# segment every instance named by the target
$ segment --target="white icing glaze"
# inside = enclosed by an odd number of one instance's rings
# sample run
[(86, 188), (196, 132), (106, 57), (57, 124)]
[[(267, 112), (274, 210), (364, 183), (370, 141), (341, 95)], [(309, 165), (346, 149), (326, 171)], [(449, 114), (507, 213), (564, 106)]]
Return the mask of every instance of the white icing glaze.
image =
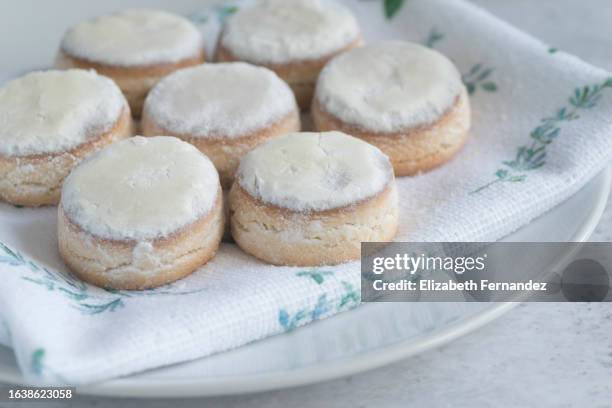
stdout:
[(363, 141), (340, 132), (320, 133), (292, 133), (273, 139), (254, 149), (242, 159), (237, 175), (238, 183), (251, 195), (266, 203), (296, 211), (322, 211), (347, 206), (372, 197), (381, 192), (393, 177), (392, 168), (388, 158), (377, 148)]
[(393, 132), (435, 122), (454, 104), (463, 87), (460, 73), (449, 59), (436, 51), (411, 43), (391, 41), (375, 44), (352, 50), (335, 58), (323, 70), (317, 83), (316, 98), (325, 110), (345, 122), (367, 130), (382, 132)]
[(111, 129), (116, 123), (126, 105), (125, 99), (113, 81), (92, 71), (76, 70), (62, 71), (46, 71), (34, 72), (9, 82), (0, 89), (0, 154), (10, 156), (21, 156), (62, 152), (75, 147)]
[(222, 64), (205, 64), (197, 67), (180, 70), (162, 80), (148, 95), (145, 105), (146, 112), (154, 121), (175, 134), (207, 138), (241, 137), (247, 133), (261, 129), (282, 118), (297, 108), (294, 95), (288, 85), (269, 69), (244, 63), (226, 63)]
[(134, 9), (100, 17), (77, 24), (66, 33), (62, 41), (61, 48), (69, 55), (95, 62), (119, 66), (136, 66), (178, 62), (184, 59), (196, 57), (202, 50), (204, 46), (201, 34), (191, 22), (183, 17), (162, 11), (143, 9)]
[(258, 63), (283, 63), (296, 60), (317, 59), (336, 52), (357, 39), (359, 32), (357, 21), (348, 9), (332, 1), (326, 0), (261, 0), (255, 6), (238, 11), (226, 24), (222, 38), (222, 45), (239, 58)]
[(218, 175), (211, 161), (193, 146), (174, 137), (159, 137), (145, 138), (138, 136), (111, 145), (80, 164), (67, 178), (62, 189), (61, 204), (69, 219), (77, 225), (97, 237), (122, 240), (148, 240), (167, 236), (206, 215), (213, 207), (217, 198), (219, 183)]

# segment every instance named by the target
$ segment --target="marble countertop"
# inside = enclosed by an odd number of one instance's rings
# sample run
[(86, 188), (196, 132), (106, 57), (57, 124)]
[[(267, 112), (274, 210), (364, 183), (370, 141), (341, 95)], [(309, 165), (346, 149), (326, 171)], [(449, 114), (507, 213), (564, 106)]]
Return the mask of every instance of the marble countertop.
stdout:
[[(612, 307), (608, 304), (531, 303), (521, 305), (487, 326), (448, 345), (386, 367), (346, 378), (310, 386), (251, 395), (184, 400), (137, 400), (78, 397), (73, 406), (97, 408), (104, 407), (128, 408), (205, 407), (226, 408), (267, 407), (271, 408), (304, 407), (308, 408), (373, 407), (387, 408), (402, 407), (497, 407), (609, 407), (612, 403)], [(59, 404), (50, 406), (58, 408), (64, 406)]]
[[(597, 407), (612, 406), (612, 304), (542, 304), (532, 303), (521, 305), (487, 326), (450, 344), (383, 368), (347, 378), (310, 386), (253, 395), (174, 401), (163, 400), (147, 401), (92, 398), (79, 397), (77, 406), (90, 407), (201, 407), (206, 406), (235, 408), (260, 406), (273, 407), (409, 407)], [(612, 3), (607, 0), (475, 0), (476, 3), (554, 46), (575, 54), (590, 62), (612, 71)], [(612, 241), (612, 203), (610, 203), (593, 237), (592, 241)]]

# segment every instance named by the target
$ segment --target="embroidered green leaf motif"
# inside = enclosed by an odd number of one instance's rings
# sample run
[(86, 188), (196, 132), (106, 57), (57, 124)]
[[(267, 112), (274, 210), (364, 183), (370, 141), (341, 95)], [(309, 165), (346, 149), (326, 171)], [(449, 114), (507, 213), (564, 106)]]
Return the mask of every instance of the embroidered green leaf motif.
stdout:
[(37, 348), (32, 352), (30, 360), (30, 370), (35, 376), (42, 377), (45, 373), (53, 377), (58, 381), (65, 384), (68, 383), (61, 375), (56, 372), (45, 365), (46, 351), (44, 348)]
[(282, 309), (279, 312), (279, 317), (278, 319), (281, 326), (287, 331), (292, 331), (302, 323), (309, 321), (317, 320), (332, 309), (332, 306), (327, 297), (327, 294), (321, 294), (318, 299), (317, 302), (311, 310), (305, 309), (298, 310), (295, 315), (291, 316), (289, 314), (286, 310)]
[(482, 88), (486, 91), (490, 92), (494, 92), (497, 91), (497, 85), (493, 82), (486, 82), (482, 84)]
[(172, 284), (159, 288), (140, 291), (119, 291), (108, 289), (94, 293), (88, 285), (69, 273), (57, 273), (40, 266), (34, 262), (26, 259), (20, 252), (11, 249), (0, 241), (0, 262), (11, 266), (26, 267), (33, 274), (20, 277), (25, 281), (41, 287), (50, 292), (57, 292), (69, 301), (74, 308), (87, 315), (96, 315), (115, 311), (125, 306), (124, 299), (129, 298), (155, 295), (157, 296), (166, 295), (170, 296), (187, 295), (202, 292), (205, 288), (182, 291), (176, 291), (172, 289)]
[(485, 67), (480, 63), (473, 66), (467, 73), (462, 75), (462, 79), (470, 95), (474, 94), (479, 89), (489, 92), (494, 92), (498, 90), (497, 84), (490, 79), (491, 74), (494, 72), (494, 69), (489, 67)]
[(26, 263), (24, 259), (20, 253), (12, 251), (9, 247), (4, 244), (5, 243), (0, 242), (0, 250), (4, 253), (0, 258), (0, 263), (4, 263), (13, 266), (20, 266)]
[(384, 6), (384, 10), (385, 16), (388, 20), (389, 19), (393, 18), (401, 8), (404, 3), (404, 0), (384, 0), (383, 4)]
[(340, 300), (338, 308), (342, 309), (348, 306), (350, 308), (357, 306), (361, 300), (361, 295), (359, 291), (355, 290), (350, 282), (343, 281), (342, 283), (345, 291)]
[(432, 28), (429, 33), (428, 36), (424, 42), (424, 45), (428, 47), (429, 48), (434, 48), (436, 44), (440, 41), (444, 39), (445, 35), (437, 30), (436, 28)]
[(84, 303), (80, 303), (80, 308), (88, 314), (94, 315), (106, 312), (112, 312), (119, 308), (124, 307), (123, 299), (117, 298), (105, 303), (96, 304)]
[(502, 162), (503, 168), (498, 169), (494, 174), (495, 178), (482, 186), (472, 191), (470, 195), (478, 193), (497, 183), (504, 182), (516, 183), (526, 181), (529, 172), (541, 168), (546, 164), (547, 154), (546, 148), (557, 139), (561, 133), (563, 124), (580, 118), (580, 112), (594, 108), (601, 100), (604, 89), (612, 87), (612, 77), (600, 84), (576, 88), (568, 100), (570, 106), (561, 107), (551, 116), (541, 119), (541, 123), (530, 132), (531, 142), (518, 147), (514, 158)]
[(279, 322), (286, 332), (290, 332), (300, 325), (300, 324), (307, 316), (307, 310), (300, 310), (292, 317), (283, 309), (279, 311)]
[[(462, 74), (462, 80), (469, 94), (472, 95), (476, 93), (480, 89), (490, 93), (498, 91), (498, 85), (491, 79), (494, 69), (490, 67), (486, 67), (481, 63), (476, 63), (466, 73)], [(440, 32), (436, 28), (432, 28), (429, 33), (427, 38), (423, 42), (424, 45), (430, 48), (434, 48), (437, 43), (445, 38), (445, 34)]]
[(329, 299), (328, 293), (324, 293), (319, 296), (315, 304), (298, 310), (295, 314), (291, 315), (286, 309), (279, 310), (278, 318), (278, 322), (285, 332), (290, 332), (299, 326), (308, 322), (317, 320), (331, 312), (338, 312), (350, 309), (356, 307), (360, 302), (361, 296), (360, 292), (353, 287), (349, 282), (342, 281), (343, 291), (338, 299), (332, 300)]
[(57, 292), (73, 302), (73, 306), (85, 314), (93, 315), (109, 311), (113, 311), (119, 307), (123, 307), (123, 301), (119, 298), (115, 298), (109, 299), (108, 296), (95, 296), (90, 294), (87, 285), (70, 274), (55, 273), (27, 259), (19, 252), (11, 249), (0, 241), (0, 263), (4, 263), (13, 266), (21, 266), (26, 267), (36, 275), (32, 276), (22, 276), (23, 280), (40, 286), (51, 292)]
[(312, 269), (310, 270), (302, 271), (297, 273), (296, 276), (301, 277), (308, 277), (310, 278), (319, 285), (321, 285), (324, 281), (326, 276), (333, 276), (334, 272), (332, 271), (321, 271), (316, 269)]
[(311, 313), (311, 320), (316, 320), (328, 312), (332, 309), (331, 303), (328, 300), (326, 294), (322, 294), (319, 298), (314, 308)]
[(600, 100), (602, 96), (601, 92), (604, 87), (612, 86), (612, 79), (600, 85), (588, 86), (583, 87), (582, 89), (578, 88), (575, 90), (574, 94), (570, 99), (570, 104), (577, 109), (589, 109), (595, 107)]
[(41, 348), (37, 349), (32, 353), (30, 367), (32, 372), (38, 376), (41, 376), (43, 372), (43, 368), (44, 368), (43, 362), (45, 355), (45, 350)]

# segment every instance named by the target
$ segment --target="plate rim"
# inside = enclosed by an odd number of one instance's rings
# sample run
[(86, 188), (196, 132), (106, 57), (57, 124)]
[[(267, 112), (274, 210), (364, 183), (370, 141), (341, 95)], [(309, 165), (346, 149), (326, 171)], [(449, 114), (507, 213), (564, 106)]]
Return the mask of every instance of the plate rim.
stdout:
[[(409, 339), (359, 355), (339, 359), (287, 371), (259, 374), (248, 374), (236, 376), (224, 376), (203, 381), (199, 379), (174, 381), (166, 379), (148, 379), (125, 377), (90, 385), (77, 387), (77, 392), (82, 395), (124, 397), (166, 398), (232, 395), (260, 392), (306, 385), (332, 380), (378, 368), (407, 358), (447, 343), (473, 331), (500, 317), (520, 303), (518, 302), (506, 302), (497, 305), (483, 312), (461, 321), (450, 324), (440, 330), (427, 334), (421, 342), (414, 344)], [(595, 230), (606, 208), (612, 186), (612, 166), (600, 171), (590, 182), (598, 177), (602, 177), (601, 186), (597, 192), (597, 200), (586, 221), (574, 235), (572, 242), (586, 242)], [(0, 370), (0, 382), (23, 385), (24, 381), (17, 369), (7, 373)]]

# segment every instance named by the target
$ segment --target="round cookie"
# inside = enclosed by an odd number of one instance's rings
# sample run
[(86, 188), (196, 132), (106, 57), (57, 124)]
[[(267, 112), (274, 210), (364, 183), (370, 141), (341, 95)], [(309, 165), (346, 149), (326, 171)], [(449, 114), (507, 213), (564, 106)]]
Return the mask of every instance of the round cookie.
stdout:
[(194, 145), (210, 158), (219, 172), (222, 186), (229, 189), (241, 158), (249, 151), (264, 141), (283, 134), (300, 130), (299, 112), (294, 97), (288, 85), (269, 69), (240, 62), (233, 63), (207, 64), (178, 71), (160, 81), (150, 93), (146, 100), (142, 122), (143, 134), (148, 136), (161, 135), (175, 136)]
[(318, 131), (339, 130), (362, 139), (376, 146), (388, 155), (393, 165), (396, 176), (406, 176), (429, 170), (451, 159), (460, 149), (466, 141), (470, 126), (470, 106), (467, 91), (456, 68), (450, 60), (438, 52), (416, 44), (400, 42), (383, 42), (353, 50), (336, 58), (327, 65), (319, 77), (312, 108), (313, 120)]
[(223, 231), (222, 195), (217, 172), (211, 162), (194, 147), (173, 137), (144, 138), (138, 136), (112, 145), (80, 164), (65, 181), (59, 208), (58, 237), (60, 254), (70, 269), (83, 280), (102, 287), (126, 290), (146, 289), (163, 285), (186, 276), (211, 259), (217, 250)]
[(231, 232), (234, 240), (246, 252), (266, 262), (277, 265), (315, 266), (336, 264), (359, 259), (361, 241), (389, 241), (395, 236), (398, 222), (398, 198), (391, 165), (387, 157), (374, 146), (340, 132), (321, 133), (294, 133), (270, 140), (247, 154), (241, 162), (230, 195)]
[(62, 40), (55, 64), (59, 68), (91, 68), (115, 80), (126, 96), (135, 117), (139, 118), (146, 95), (159, 79), (180, 68), (201, 64), (204, 60), (204, 45), (202, 37), (197, 28), (186, 18), (162, 11), (143, 9), (132, 9), (82, 22), (67, 31)]
[(221, 35), (217, 49), (217, 61), (233, 61), (240, 60), (267, 67), (273, 70), (290, 85), (296, 96), (299, 106), (303, 109), (309, 109), (317, 78), (324, 65), (336, 55), (361, 44), (361, 36), (357, 21), (349, 10), (333, 1), (313, 0), (262, 0), (251, 7), (240, 10), (228, 19)]
[(111, 143), (131, 135), (132, 121), (127, 103), (119, 88), (111, 80), (92, 71), (78, 70), (56, 71), (51, 70), (31, 73), (7, 83), (0, 88), (0, 199), (16, 205), (31, 206), (53, 205), (59, 202), (61, 185), (74, 166), (85, 157)]

